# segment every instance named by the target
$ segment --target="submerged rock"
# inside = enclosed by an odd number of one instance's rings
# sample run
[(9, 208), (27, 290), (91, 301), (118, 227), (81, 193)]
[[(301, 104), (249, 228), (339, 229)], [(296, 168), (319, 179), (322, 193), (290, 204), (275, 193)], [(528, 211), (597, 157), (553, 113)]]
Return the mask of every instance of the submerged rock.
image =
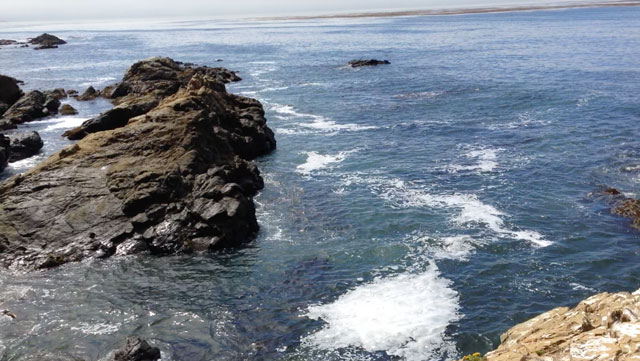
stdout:
[(78, 114), (78, 112), (74, 107), (69, 104), (63, 104), (59, 110), (59, 113), (62, 115), (74, 115)]
[(40, 136), (36, 131), (33, 131), (28, 133), (9, 136), (10, 142), (10, 154), (9, 161), (12, 162), (18, 161), (38, 154), (40, 150), (43, 146), (43, 142)]
[(391, 63), (387, 60), (382, 60), (371, 59), (367, 60), (353, 60), (348, 63), (350, 67), (376, 66), (379, 65), (384, 65), (389, 64)]
[(161, 356), (160, 351), (158, 348), (150, 346), (146, 341), (134, 336), (127, 338), (127, 342), (123, 349), (116, 352), (113, 361), (154, 361), (159, 360)]
[(615, 293), (602, 293), (591, 297), (581, 302), (574, 308), (561, 307), (547, 312), (514, 327), (501, 336), (501, 344), (496, 350), (485, 354), (484, 361), (504, 361), (521, 360), (542, 361), (569, 360), (576, 361), (609, 360), (614, 361), (637, 360), (639, 353), (638, 346), (640, 342), (640, 289), (632, 294), (627, 292)]
[(276, 149), (273, 133), (266, 125), (263, 109), (259, 101), (227, 93), (222, 82), (230, 72), (201, 67), (187, 68), (167, 58), (155, 58), (134, 64), (127, 74), (127, 95), (116, 99), (116, 103), (127, 105), (116, 112), (138, 109), (139, 115), (128, 114), (105, 125), (86, 124), (80, 129), (87, 136), (75, 145), (62, 150), (29, 172), (0, 184), (0, 264), (11, 268), (47, 268), (87, 258), (103, 258), (118, 254), (146, 252), (161, 255), (209, 250), (237, 246), (250, 240), (258, 230), (252, 196), (264, 186), (258, 170), (250, 160)]

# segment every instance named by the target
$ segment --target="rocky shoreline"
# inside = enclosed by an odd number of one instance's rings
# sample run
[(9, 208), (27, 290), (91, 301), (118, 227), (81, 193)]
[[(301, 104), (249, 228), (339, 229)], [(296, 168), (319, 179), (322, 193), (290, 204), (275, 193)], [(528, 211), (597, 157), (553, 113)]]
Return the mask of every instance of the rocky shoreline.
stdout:
[(62, 150), (25, 174), (14, 177), (0, 184), (0, 263), (4, 268), (26, 270), (48, 268), (88, 258), (104, 258), (116, 255), (143, 253), (161, 255), (207, 251), (237, 246), (251, 239), (259, 231), (252, 198), (264, 185), (258, 169), (251, 160), (274, 150), (276, 145), (273, 133), (266, 125), (263, 108), (257, 100), (226, 93), (224, 82), (241, 80), (234, 73), (224, 69), (185, 65), (167, 58), (152, 58), (132, 65), (120, 83), (106, 89), (115, 107), (66, 134), (72, 139), (81, 139), (77, 144)]

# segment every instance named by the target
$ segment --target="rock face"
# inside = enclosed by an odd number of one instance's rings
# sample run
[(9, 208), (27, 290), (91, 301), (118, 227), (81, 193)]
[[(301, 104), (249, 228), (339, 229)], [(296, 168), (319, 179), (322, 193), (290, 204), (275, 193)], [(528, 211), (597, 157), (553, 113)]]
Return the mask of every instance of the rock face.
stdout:
[(640, 289), (632, 294), (627, 292), (612, 294), (604, 293), (593, 296), (581, 302), (573, 309), (563, 307), (552, 310), (514, 327), (501, 336), (501, 344), (496, 350), (485, 355), (485, 361), (515, 361), (519, 360), (540, 361), (589, 361), (594, 360), (603, 361), (607, 360), (614, 361), (638, 360), (640, 356)]
[(228, 71), (202, 67), (186, 67), (167, 58), (155, 58), (132, 65), (125, 77), (126, 94), (116, 100), (120, 112), (132, 109), (143, 113), (138, 115), (126, 114), (127, 120), (96, 127), (82, 126), (81, 130), (86, 136), (74, 146), (64, 149), (24, 175), (15, 177), (0, 185), (0, 264), (10, 268), (45, 268), (90, 257), (101, 258), (119, 254), (146, 252), (160, 255), (210, 250), (239, 245), (251, 239), (258, 229), (252, 197), (264, 185), (260, 173), (250, 160), (276, 149), (273, 133), (266, 125), (263, 108), (258, 101), (226, 93), (223, 81)]
[(1, 134), (0, 135), (0, 171), (5, 170), (3, 169), (7, 166), (10, 156), (10, 139)]
[(72, 106), (68, 104), (63, 104), (59, 110), (59, 113), (62, 115), (74, 115), (78, 114), (78, 111)]
[(37, 132), (33, 131), (28, 133), (12, 136), (8, 136), (11, 141), (10, 146), (10, 154), (9, 161), (12, 162), (18, 161), (38, 154), (40, 150), (43, 146), (43, 142), (41, 138)]
[(127, 342), (124, 348), (116, 352), (113, 361), (155, 361), (160, 359), (161, 355), (159, 349), (151, 346), (144, 340), (134, 336), (127, 338)]
[(373, 66), (390, 64), (390, 62), (386, 60), (381, 60), (372, 59), (368, 60), (353, 60), (349, 62), (350, 66), (356, 68), (354, 67)]
[(24, 94), (18, 86), (18, 81), (11, 77), (0, 75), (0, 116)]

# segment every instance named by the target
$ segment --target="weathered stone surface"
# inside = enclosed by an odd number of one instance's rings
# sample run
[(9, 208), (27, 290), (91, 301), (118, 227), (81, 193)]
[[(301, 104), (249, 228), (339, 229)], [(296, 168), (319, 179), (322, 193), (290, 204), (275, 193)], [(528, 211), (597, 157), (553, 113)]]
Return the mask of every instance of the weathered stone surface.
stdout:
[(38, 154), (40, 150), (43, 146), (43, 142), (40, 136), (37, 132), (33, 131), (32, 132), (8, 136), (11, 141), (10, 146), (10, 154), (9, 161), (12, 162), (18, 161)]
[[(115, 108), (87, 121), (77, 128), (68, 131), (63, 135), (74, 141), (94, 132), (114, 129), (125, 125), (129, 119), (147, 112), (159, 104), (162, 99), (176, 93), (180, 87), (186, 86), (195, 73), (219, 80), (218, 90), (224, 89), (223, 83), (242, 80), (235, 73), (223, 68), (215, 68), (188, 66), (168, 58), (153, 58), (133, 64), (127, 71), (122, 82), (107, 87), (100, 92), (101, 96), (111, 99), (116, 106)], [(264, 116), (263, 112), (260, 117)]]
[(63, 104), (59, 110), (59, 113), (62, 115), (74, 115), (78, 114), (78, 112), (74, 107), (69, 104)]
[(116, 352), (113, 361), (154, 361), (159, 360), (161, 356), (160, 351), (158, 348), (150, 346), (146, 341), (134, 336), (127, 338), (127, 342), (123, 349)]
[(0, 171), (5, 170), (3, 169), (7, 166), (10, 156), (10, 139), (1, 134), (0, 135)]
[(373, 66), (390, 64), (390, 62), (386, 60), (382, 60), (371, 59), (367, 60), (353, 60), (349, 62), (349, 66), (354, 67)]
[(485, 361), (516, 361), (520, 360), (543, 361), (628, 361), (640, 359), (640, 289), (632, 294), (627, 292), (611, 294), (604, 293), (593, 296), (581, 302), (574, 308), (561, 307), (542, 314), (528, 321), (514, 327), (501, 336), (501, 344), (496, 350), (485, 354)]
[[(252, 197), (264, 185), (257, 169), (250, 160), (275, 148), (273, 133), (266, 125), (263, 108), (258, 101), (228, 94), (218, 76), (207, 68), (177, 68), (165, 73), (165, 64), (178, 64), (168, 59), (155, 58), (132, 67), (138, 80), (131, 83), (126, 102), (137, 105), (134, 89), (146, 89), (154, 94), (156, 105), (112, 130), (87, 129), (89, 134), (74, 146), (64, 149), (24, 175), (15, 177), (0, 185), (0, 264), (12, 268), (46, 268), (91, 257), (101, 258), (119, 254), (146, 252), (159, 255), (209, 250), (240, 245), (253, 237), (258, 229)], [(138, 96), (142, 105), (149, 101), (147, 93), (141, 91)], [(163, 87), (153, 87), (154, 82), (161, 82)], [(167, 78), (178, 84), (171, 85)]]
[(66, 41), (63, 40), (53, 35), (46, 33), (43, 34), (34, 38), (29, 39), (28, 42), (35, 45), (59, 45), (66, 44)]

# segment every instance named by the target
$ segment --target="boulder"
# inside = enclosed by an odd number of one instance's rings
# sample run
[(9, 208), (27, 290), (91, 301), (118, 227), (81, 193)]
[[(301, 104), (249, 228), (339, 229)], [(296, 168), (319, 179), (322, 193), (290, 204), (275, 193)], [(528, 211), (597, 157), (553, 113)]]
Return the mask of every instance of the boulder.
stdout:
[(390, 62), (386, 60), (382, 60), (371, 59), (367, 60), (353, 60), (348, 63), (349, 66), (354, 67), (373, 66), (390, 64)]
[(76, 97), (77, 100), (84, 101), (93, 100), (97, 98), (100, 94), (93, 86), (89, 86), (81, 96)]
[(60, 105), (60, 101), (53, 96), (51, 92), (43, 92), (35, 90), (24, 95), (7, 110), (0, 119), (0, 130), (13, 129), (16, 125), (35, 120), (36, 119), (56, 114)]
[(10, 156), (10, 139), (1, 134), (0, 135), (0, 173), (7, 166)]
[(497, 349), (486, 354), (482, 359), (486, 361), (506, 361), (519, 360), (542, 361), (568, 360), (577, 361), (607, 360), (616, 361), (629, 361), (638, 359), (640, 340), (640, 290), (633, 293), (623, 292), (613, 294), (603, 293), (591, 297), (581, 302), (575, 308), (560, 307), (542, 314), (530, 320), (515, 326), (501, 336), (501, 344)]
[(150, 346), (146, 341), (134, 336), (132, 336), (127, 339), (126, 345), (122, 349), (117, 351), (112, 361), (154, 361), (159, 360), (161, 356), (160, 351), (158, 348)]
[(46, 33), (43, 34), (34, 38), (29, 39), (28, 41), (30, 44), (39, 45), (45, 45), (52, 46), (66, 44), (66, 41), (63, 40), (53, 35)]
[(36, 131), (31, 131), (33, 132), (9, 136), (10, 142), (10, 155), (9, 162), (13, 162), (28, 158), (37, 154), (43, 146), (43, 142), (40, 136)]
[(59, 113), (62, 115), (74, 115), (78, 114), (78, 112), (74, 107), (69, 104), (63, 104), (59, 110)]
[(128, 94), (115, 100), (123, 113), (128, 109), (140, 109), (143, 114), (118, 118), (113, 111), (105, 113), (112, 123), (89, 123), (79, 130), (87, 134), (78, 143), (59, 152), (28, 172), (0, 184), (0, 261), (0, 265), (13, 269), (48, 268), (88, 258), (103, 258), (121, 254), (146, 253), (161, 255), (207, 251), (239, 246), (253, 238), (258, 229), (252, 197), (264, 186), (258, 170), (251, 160), (276, 148), (273, 132), (267, 127), (263, 109), (259, 101), (227, 93), (218, 72), (205, 67), (187, 68), (167, 58), (153, 58), (132, 67), (134, 76), (128, 78)]
[(21, 90), (18, 85), (18, 80), (8, 76), (0, 75), (0, 116), (19, 99), (24, 94)]

